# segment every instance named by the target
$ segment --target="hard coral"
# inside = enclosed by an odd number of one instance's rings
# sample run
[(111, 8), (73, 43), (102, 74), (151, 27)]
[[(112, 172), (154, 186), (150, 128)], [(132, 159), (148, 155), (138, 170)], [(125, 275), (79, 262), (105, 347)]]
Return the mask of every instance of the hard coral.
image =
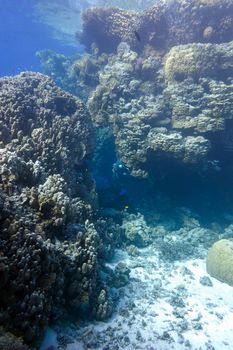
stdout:
[(219, 280), (232, 286), (233, 286), (233, 278), (232, 259), (233, 261), (232, 254), (233, 244), (232, 240), (223, 239), (214, 243), (212, 247), (209, 249), (206, 264), (207, 268), (207, 272), (213, 277)]
[[(15, 77), (7, 77), (0, 79), (0, 114), (3, 131), (0, 135), (1, 148), (0, 157), (0, 256), (0, 326), (6, 331), (19, 335), (32, 347), (36, 339), (50, 320), (59, 317), (61, 313), (75, 311), (80, 315), (82, 314), (82, 295), (87, 294), (88, 306), (93, 316), (97, 316), (98, 300), (98, 294), (103, 287), (100, 280), (96, 281), (99, 273), (98, 260), (99, 236), (92, 221), (93, 213), (96, 208), (96, 196), (94, 182), (85, 162), (93, 150), (93, 132), (91, 118), (83, 103), (77, 98), (59, 89), (52, 80), (42, 74), (25, 72)], [(110, 306), (107, 311), (100, 314), (109, 316)], [(70, 234), (69, 225), (74, 225)], [(110, 305), (106, 297), (104, 304)]]
[[(232, 119), (232, 112), (231, 108), (233, 95), (232, 84), (232, 42), (225, 44), (191, 44), (174, 46), (163, 59), (154, 50), (145, 50), (141, 56), (129, 49), (119, 50), (116, 55), (111, 55), (107, 64), (99, 74), (100, 82), (93, 95), (89, 98), (88, 105), (90, 111), (96, 124), (103, 127), (110, 126), (114, 135), (118, 155), (131, 174), (138, 177), (145, 177), (154, 172), (157, 166), (163, 166), (161, 160), (166, 158), (200, 171), (211, 168), (219, 158), (213, 159), (212, 147), (215, 147), (215, 142), (221, 142), (221, 138), (226, 140), (223, 152), (231, 147), (231, 131), (226, 138), (226, 130), (232, 130), (232, 126), (225, 123)], [(213, 137), (215, 132), (222, 132), (218, 140)]]
[(80, 36), (82, 42), (90, 52), (93, 41), (99, 48), (101, 52), (115, 52), (118, 45), (121, 41), (126, 41), (135, 51), (140, 51), (148, 44), (163, 53), (168, 49), (175, 45), (197, 42), (203, 42), (220, 43), (232, 40), (233, 5), (231, 0), (215, 1), (191, 0), (182, 0), (168, 1), (164, 0), (140, 13), (126, 11), (114, 8), (98, 9), (97, 8), (89, 9), (83, 14), (83, 30)]

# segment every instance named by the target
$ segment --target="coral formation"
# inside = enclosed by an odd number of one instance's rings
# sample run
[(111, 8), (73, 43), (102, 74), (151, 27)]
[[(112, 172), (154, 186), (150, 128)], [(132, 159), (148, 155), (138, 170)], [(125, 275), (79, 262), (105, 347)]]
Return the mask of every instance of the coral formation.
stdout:
[(206, 262), (207, 272), (213, 277), (232, 286), (233, 286), (233, 257), (232, 253), (233, 249), (233, 241), (228, 239), (223, 239), (214, 243), (212, 247), (209, 249), (207, 258)]
[[(8, 331), (17, 336), (21, 336), (27, 344), (32, 344), (41, 333), (49, 320), (55, 319), (65, 312), (73, 312), (80, 316), (87, 307), (93, 317), (104, 318), (111, 313), (111, 303), (99, 276), (99, 266), (98, 259), (100, 239), (93, 222), (94, 212), (97, 208), (97, 200), (94, 182), (86, 163), (93, 149), (94, 139), (91, 118), (84, 105), (79, 99), (59, 89), (52, 80), (42, 74), (25, 72), (15, 77), (6, 77), (1, 79), (0, 105), (1, 127), (0, 142), (1, 146), (0, 155), (0, 243), (1, 247), (0, 280), (0, 323), (4, 332)], [(102, 224), (102, 235), (106, 234), (104, 228), (108, 224)]]
[(165, 59), (164, 70), (168, 86), (164, 93), (168, 95), (172, 111), (172, 126), (177, 129), (193, 129), (201, 133), (220, 131), (226, 129), (226, 120), (232, 119), (232, 113), (231, 106), (233, 101), (232, 68), (232, 57), (233, 42), (218, 45), (204, 44), (193, 44), (174, 47), (167, 55)]
[(166, 159), (170, 159), (193, 168), (199, 171), (209, 171), (209, 169), (217, 169), (216, 164), (222, 159), (221, 154), (215, 155), (216, 143), (224, 143), (223, 148), (231, 150), (231, 140), (230, 131), (232, 127), (228, 123), (232, 118), (232, 112), (231, 107), (233, 100), (232, 71), (232, 42), (225, 44), (192, 44), (176, 46), (169, 51), (163, 60), (155, 51), (145, 50), (142, 56), (131, 50), (127, 44), (119, 48), (117, 54), (109, 57), (108, 63), (100, 73), (100, 82), (93, 95), (89, 98), (88, 106), (96, 124), (103, 127), (110, 125), (114, 133), (118, 155), (133, 176), (142, 177), (153, 175), (156, 168), (166, 166)]
[(82, 21), (83, 19), (83, 29), (82, 33), (78, 33), (77, 36), (81, 43), (85, 44), (89, 51), (91, 51), (93, 46), (97, 47), (99, 52), (111, 52), (118, 46), (121, 41), (135, 42), (136, 40), (132, 27), (137, 16), (136, 12), (132, 11), (123, 10), (119, 8), (113, 7), (102, 8), (94, 7), (87, 10), (83, 12)]
[(163, 53), (171, 47), (176, 45), (196, 42), (200, 42), (220, 43), (229, 41), (233, 39), (233, 5), (231, 0), (225, 0), (221, 1), (221, 7), (219, 1), (187, 0), (180, 0), (170, 1), (164, 0), (141, 12), (130, 12), (115, 8), (92, 8), (85, 11), (83, 17), (83, 28), (82, 32), (79, 36), (82, 43), (90, 50), (93, 42), (101, 52), (114, 52), (121, 41), (125, 41), (130, 44), (132, 49), (139, 51), (148, 44)]
[[(127, 265), (119, 261), (112, 270), (103, 262), (113, 256), (114, 249), (123, 243), (131, 256), (141, 254), (139, 249), (151, 244), (159, 250), (161, 258), (171, 262), (192, 257), (202, 258), (206, 248), (218, 238), (219, 231), (201, 227), (199, 220), (183, 209), (179, 209), (179, 220), (166, 218), (166, 225), (161, 224), (162, 211), (151, 214), (150, 219), (155, 221), (151, 226), (144, 214), (136, 212), (142, 203), (130, 206), (128, 202), (120, 203), (120, 197), (131, 192), (124, 186), (129, 179), (132, 193), (139, 184), (147, 184), (147, 191), (155, 188), (155, 182), (177, 173), (205, 175), (221, 172), (222, 168), (232, 167), (228, 177), (232, 177), (233, 169), (231, 160), (233, 149), (233, 116), (232, 112), (233, 94), (233, 4), (230, 0), (214, 0), (163, 0), (141, 13), (111, 7), (87, 9), (83, 15), (83, 32), (77, 35), (90, 53), (70, 58), (48, 51), (38, 53), (45, 72), (55, 79), (59, 86), (88, 102), (87, 106), (78, 98), (56, 86), (52, 79), (41, 74), (26, 72), (14, 77), (0, 78), (0, 328), (0, 349), (11, 349), (10, 341), (19, 349), (33, 348), (35, 341), (49, 322), (69, 313), (75, 318), (87, 315), (102, 320), (111, 315), (113, 307), (110, 287), (120, 288), (128, 284), (130, 271)], [(232, 262), (232, 241), (220, 240), (209, 250), (206, 269), (214, 277), (233, 285), (232, 271), (228, 264)], [(220, 238), (231, 237), (233, 228), (229, 225)], [(96, 185), (91, 173), (90, 161), (93, 156), (95, 169)], [(98, 202), (96, 190), (97, 185), (106, 192)], [(160, 198), (159, 203), (168, 217), (167, 202)], [(125, 177), (123, 182), (116, 170), (122, 169)], [(140, 178), (149, 177), (149, 181), (138, 179), (132, 181), (131, 175)], [(98, 129), (95, 136), (93, 123)], [(104, 173), (104, 178), (97, 180)]]

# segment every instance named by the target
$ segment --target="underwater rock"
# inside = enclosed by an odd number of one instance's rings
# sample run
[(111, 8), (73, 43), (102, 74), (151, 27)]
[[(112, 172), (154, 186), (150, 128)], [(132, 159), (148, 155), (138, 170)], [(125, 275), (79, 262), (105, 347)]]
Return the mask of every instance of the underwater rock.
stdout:
[(186, 217), (187, 223), (183, 222), (182, 226), (180, 229), (172, 231), (166, 234), (158, 239), (158, 244), (160, 248), (160, 256), (161, 258), (171, 262), (179, 260), (184, 260), (195, 257), (198, 258), (203, 258), (206, 253), (206, 249), (218, 238), (218, 234), (211, 230), (201, 227), (199, 223), (194, 221), (194, 223), (188, 222), (188, 217)]
[(200, 284), (202, 284), (204, 286), (212, 287), (213, 285), (212, 281), (211, 280), (208, 276), (201, 276), (199, 282), (200, 280)]
[(128, 11), (113, 7), (105, 8), (95, 8), (87, 9), (83, 14), (83, 25), (82, 32), (77, 36), (81, 43), (84, 44), (90, 53), (94, 46), (101, 52), (116, 52), (117, 47), (121, 41), (127, 42), (133, 50), (140, 51), (148, 44), (163, 54), (170, 48), (176, 45), (196, 42), (200, 43), (203, 42), (218, 43), (227, 42), (233, 39), (233, 5), (231, 0), (215, 0), (211, 1), (199, 0), (179, 0), (171, 1), (163, 0), (142, 12)]
[(130, 245), (126, 247), (126, 249), (127, 253), (131, 256), (137, 256), (139, 255), (139, 251), (137, 247), (134, 245)]
[(213, 277), (217, 279), (222, 282), (229, 284), (231, 286), (233, 286), (233, 240), (222, 239), (222, 240), (215, 242), (211, 248), (209, 249), (207, 258), (206, 263), (207, 272)]

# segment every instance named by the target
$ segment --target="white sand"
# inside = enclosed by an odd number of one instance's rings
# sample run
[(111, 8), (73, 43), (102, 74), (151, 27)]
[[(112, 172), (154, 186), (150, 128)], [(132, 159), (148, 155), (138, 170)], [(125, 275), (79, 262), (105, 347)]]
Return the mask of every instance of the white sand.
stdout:
[(140, 251), (140, 257), (129, 257), (127, 254), (117, 251), (113, 267), (117, 261), (125, 261), (131, 269), (131, 282), (124, 290), (124, 294), (113, 317), (108, 322), (98, 322), (76, 331), (71, 332), (74, 343), (67, 346), (66, 350), (101, 349), (123, 349), (132, 350), (137, 349), (164, 350), (174, 349), (178, 350), (187, 349), (213, 349), (218, 350), (233, 349), (233, 288), (212, 278), (213, 286), (205, 286), (200, 283), (200, 277), (207, 276), (204, 260), (193, 260), (168, 264), (160, 261), (157, 253), (151, 247)]

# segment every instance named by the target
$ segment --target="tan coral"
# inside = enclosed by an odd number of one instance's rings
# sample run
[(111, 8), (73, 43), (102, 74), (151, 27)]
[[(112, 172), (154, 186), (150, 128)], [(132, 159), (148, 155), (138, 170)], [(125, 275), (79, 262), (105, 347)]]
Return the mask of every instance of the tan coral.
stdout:
[(213, 244), (213, 246), (209, 249), (207, 258), (206, 263), (207, 272), (213, 277), (232, 286), (233, 286), (233, 240), (223, 239)]

